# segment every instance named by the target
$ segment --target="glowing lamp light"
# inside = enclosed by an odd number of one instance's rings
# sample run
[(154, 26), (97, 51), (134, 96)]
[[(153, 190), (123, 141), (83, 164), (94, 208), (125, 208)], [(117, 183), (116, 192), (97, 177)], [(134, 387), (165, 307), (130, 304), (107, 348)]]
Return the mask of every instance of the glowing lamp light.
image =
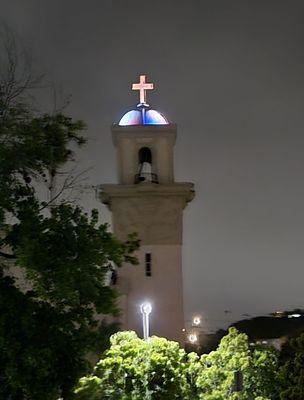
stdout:
[(188, 338), (190, 342), (191, 343), (193, 344), (197, 342), (198, 340), (197, 335), (194, 333), (193, 333), (189, 335)]
[(140, 306), (141, 314), (142, 312), (143, 324), (143, 332), (144, 340), (148, 341), (149, 339), (149, 315), (150, 315), (152, 311), (152, 307), (151, 303), (147, 302), (145, 302)]
[(147, 302), (145, 304), (144, 302), (141, 306), (141, 310), (142, 314), (146, 314), (149, 315), (152, 311), (152, 307), (151, 303)]
[(197, 326), (201, 324), (201, 318), (198, 316), (197, 316), (193, 318), (193, 324)]
[(275, 311), (274, 315), (276, 316), (274, 317), (280, 317), (278, 318), (283, 317), (284, 314), (283, 311)]
[(299, 314), (295, 313), (297, 314), (292, 314), (288, 315), (288, 318), (300, 318), (301, 316), (301, 314)]

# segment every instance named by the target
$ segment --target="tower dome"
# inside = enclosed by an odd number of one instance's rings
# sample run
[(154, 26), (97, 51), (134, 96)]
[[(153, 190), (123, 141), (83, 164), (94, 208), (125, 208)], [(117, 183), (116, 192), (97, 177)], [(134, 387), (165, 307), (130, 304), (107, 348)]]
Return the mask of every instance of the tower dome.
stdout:
[(139, 106), (138, 108), (129, 111), (123, 115), (119, 122), (119, 126), (140, 125), (166, 125), (169, 123), (165, 117), (159, 112), (153, 109), (145, 107)]
[(119, 123), (120, 126), (141, 125), (168, 125), (169, 123), (167, 119), (159, 112), (155, 110), (150, 108), (146, 101), (146, 90), (153, 90), (153, 83), (146, 82), (146, 76), (141, 74), (140, 78), (140, 82), (132, 85), (132, 90), (138, 90), (140, 95), (140, 101), (136, 109), (131, 110), (124, 114)]

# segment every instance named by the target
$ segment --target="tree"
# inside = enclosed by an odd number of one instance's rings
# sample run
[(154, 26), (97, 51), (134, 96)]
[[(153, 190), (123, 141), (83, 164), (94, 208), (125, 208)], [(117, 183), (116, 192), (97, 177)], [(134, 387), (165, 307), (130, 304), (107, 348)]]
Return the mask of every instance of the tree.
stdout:
[[(138, 338), (134, 332), (121, 332), (111, 336), (111, 348), (106, 351), (96, 366), (93, 374), (80, 379), (79, 384), (75, 391), (77, 400), (99, 400), (103, 399), (140, 400), (164, 400), (168, 399), (199, 400), (245, 399), (250, 400), (272, 400), (277, 399), (278, 387), (278, 361), (277, 352), (273, 349), (261, 347), (250, 349), (246, 335), (239, 333), (232, 327), (227, 335), (223, 338), (217, 350), (200, 357), (194, 353), (186, 354), (184, 350), (180, 349), (178, 343), (169, 341), (163, 338), (152, 337), (148, 343)], [(240, 393), (233, 393), (234, 371), (242, 371), (244, 378), (244, 390)]]
[(282, 350), (282, 358), (284, 362), (281, 370), (282, 386), (283, 386), (280, 399), (283, 400), (300, 400), (304, 398), (304, 332), (299, 337), (293, 338), (288, 342), (285, 345)]
[(111, 348), (107, 350), (102, 358), (97, 364), (92, 375), (82, 378), (76, 391), (76, 398), (80, 400), (100, 400), (105, 398), (111, 400), (150, 400), (169, 400), (178, 399), (183, 400), (192, 399), (189, 396), (189, 384), (186, 377), (187, 363), (187, 356), (184, 350), (180, 349), (178, 343), (167, 340), (163, 338), (153, 337), (147, 342), (138, 338), (135, 332), (121, 332), (114, 334), (111, 338)]
[[(125, 244), (116, 239), (105, 224), (99, 224), (97, 212), (93, 210), (90, 216), (85, 214), (80, 207), (58, 197), (66, 187), (67, 180), (56, 194), (53, 189), (53, 180), (63, 166), (73, 158), (72, 148), (84, 145), (83, 131), (85, 127), (82, 121), (75, 121), (62, 113), (44, 114), (33, 110), (31, 93), (37, 81), (33, 77), (28, 63), (21, 68), (16, 43), (10, 34), (4, 44), (7, 57), (0, 70), (0, 297), (0, 398), (13, 400), (26, 399), (36, 400), (45, 399), (70, 398), (74, 384), (88, 369), (87, 354), (97, 348), (102, 351), (110, 334), (114, 328), (99, 322), (96, 314), (109, 315), (117, 314), (116, 293), (104, 280), (113, 262), (118, 266), (125, 262), (137, 263), (133, 253), (138, 247), (138, 240), (133, 236)], [(46, 182), (52, 194), (47, 200), (40, 197), (38, 188), (41, 182)]]
[(247, 390), (248, 393), (254, 393), (262, 397), (265, 396), (271, 399), (278, 399), (282, 384), (281, 377), (279, 371), (279, 352), (273, 347), (261, 345), (255, 345), (251, 351), (251, 364), (250, 373), (248, 377)]
[[(235, 328), (230, 328), (228, 333), (221, 341), (217, 349), (206, 355), (202, 355), (200, 361), (201, 367), (198, 372), (196, 382), (200, 399), (209, 400), (244, 399), (275, 399), (276, 393), (275, 387), (277, 380), (278, 358), (276, 351), (272, 349), (264, 348), (258, 348), (250, 349), (247, 335), (238, 332)], [(243, 390), (239, 393), (233, 393), (232, 389), (234, 382), (234, 375), (235, 371), (241, 371), (243, 376)], [(267, 371), (267, 375), (263, 374)]]

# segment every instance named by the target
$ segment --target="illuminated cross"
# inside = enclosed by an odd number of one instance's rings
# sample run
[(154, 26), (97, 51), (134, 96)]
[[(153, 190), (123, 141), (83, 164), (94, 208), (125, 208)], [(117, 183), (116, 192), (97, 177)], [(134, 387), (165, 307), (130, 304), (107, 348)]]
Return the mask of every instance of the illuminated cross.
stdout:
[(140, 82), (138, 83), (134, 83), (132, 86), (132, 90), (139, 90), (140, 96), (140, 101), (139, 105), (146, 105), (146, 90), (152, 90), (153, 88), (153, 83), (147, 83), (146, 80), (146, 75), (140, 75)]

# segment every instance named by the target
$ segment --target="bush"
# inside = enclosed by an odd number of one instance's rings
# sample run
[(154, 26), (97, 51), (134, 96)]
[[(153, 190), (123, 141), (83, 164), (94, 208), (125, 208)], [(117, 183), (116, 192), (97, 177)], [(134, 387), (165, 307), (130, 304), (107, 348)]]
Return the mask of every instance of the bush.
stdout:
[[(176, 342), (169, 341), (163, 338), (153, 337), (147, 342), (138, 338), (135, 332), (121, 332), (114, 334), (111, 338), (111, 346), (97, 364), (92, 375), (81, 379), (75, 391), (77, 400), (171, 400), (175, 399), (186, 400), (227, 400), (240, 399), (271, 400), (276, 399), (276, 385), (278, 381), (277, 354), (275, 350), (267, 348), (249, 348), (247, 335), (238, 333), (235, 328), (231, 328), (228, 335), (223, 338), (217, 350), (200, 358), (194, 353), (187, 354)], [(234, 373), (237, 369), (243, 372), (244, 380), (244, 390), (240, 394), (233, 393)]]
[(104, 399), (115, 400), (120, 399), (124, 400), (161, 399), (188, 399), (187, 395), (189, 391), (189, 385), (186, 379), (187, 359), (187, 355), (184, 350), (180, 349), (178, 343), (167, 340), (163, 338), (153, 337), (147, 342), (138, 338), (135, 332), (121, 332), (114, 334), (111, 338), (111, 348), (105, 352), (104, 358), (99, 361), (95, 368), (93, 376), (82, 378), (76, 391), (77, 397), (80, 400)]

